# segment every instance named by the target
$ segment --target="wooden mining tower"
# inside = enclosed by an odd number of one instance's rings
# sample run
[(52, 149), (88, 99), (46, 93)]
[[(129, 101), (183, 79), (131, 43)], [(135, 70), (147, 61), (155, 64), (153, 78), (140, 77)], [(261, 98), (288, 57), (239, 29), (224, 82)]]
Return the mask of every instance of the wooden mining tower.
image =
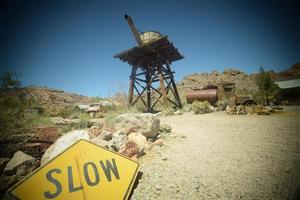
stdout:
[(172, 104), (174, 108), (181, 108), (182, 106), (181, 102), (174, 79), (174, 71), (171, 70), (171, 63), (184, 58), (167, 38), (167, 36), (163, 36), (158, 32), (154, 31), (144, 32), (138, 32), (131, 18), (127, 15), (124, 16), (138, 44), (138, 46), (115, 55), (114, 58), (118, 58), (124, 62), (128, 62), (132, 67), (129, 90), (128, 104), (132, 106), (140, 99), (147, 109), (147, 112), (154, 112), (154, 108), (157, 103), (161, 103), (166, 106), (167, 105)]

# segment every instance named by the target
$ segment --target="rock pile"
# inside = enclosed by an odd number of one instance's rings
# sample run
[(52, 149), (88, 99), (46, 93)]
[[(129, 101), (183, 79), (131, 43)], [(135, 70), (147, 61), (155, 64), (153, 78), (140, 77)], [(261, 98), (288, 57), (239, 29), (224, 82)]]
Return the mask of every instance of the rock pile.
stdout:
[(234, 106), (236, 105), (231, 106), (227, 105), (225, 112), (228, 114), (233, 115), (254, 114), (261, 115), (270, 115), (270, 114), (275, 112), (275, 110), (271, 108), (262, 106), (263, 105), (259, 105), (243, 106), (244, 105)]
[(171, 127), (167, 125), (160, 126), (160, 120), (155, 114), (127, 114), (117, 116), (117, 121), (114, 128), (102, 127), (95, 125), (86, 130), (74, 130), (64, 134), (55, 141), (44, 153), (40, 161), (20, 151), (15, 153), (12, 159), (6, 158), (0, 158), (1, 177), (0, 182), (1, 195), (10, 187), (33, 171), (35, 169), (41, 165), (45, 165), (51, 160), (81, 139), (87, 140), (97, 145), (119, 153), (132, 159), (137, 159), (142, 155), (151, 150), (155, 146), (161, 146), (163, 143), (161, 139), (161, 135), (170, 134), (171, 130)]

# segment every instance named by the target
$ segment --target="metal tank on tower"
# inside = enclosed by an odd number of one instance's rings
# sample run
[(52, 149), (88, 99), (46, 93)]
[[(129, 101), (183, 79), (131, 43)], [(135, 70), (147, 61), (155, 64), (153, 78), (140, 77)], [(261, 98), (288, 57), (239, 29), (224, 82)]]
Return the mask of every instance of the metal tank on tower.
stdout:
[(183, 57), (170, 41), (168, 40), (167, 36), (163, 35), (156, 31), (139, 32), (135, 26), (130, 16), (126, 15), (123, 17), (125, 17), (136, 41), (138, 45), (130, 49), (114, 55), (114, 58), (119, 58), (121, 61), (126, 62), (132, 67), (130, 78), (129, 92), (128, 99), (128, 104), (132, 106), (139, 100), (142, 102), (147, 109), (147, 112), (154, 112), (156, 104), (160, 103), (164, 105), (173, 105), (174, 108), (181, 108), (182, 106), (174, 78), (174, 72), (171, 68), (171, 63), (178, 60), (182, 59)]

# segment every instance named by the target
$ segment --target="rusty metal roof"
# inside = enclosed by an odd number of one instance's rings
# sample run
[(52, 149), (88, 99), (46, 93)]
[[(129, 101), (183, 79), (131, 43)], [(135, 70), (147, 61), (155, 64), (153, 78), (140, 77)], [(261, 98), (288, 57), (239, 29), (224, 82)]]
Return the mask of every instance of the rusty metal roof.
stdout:
[(173, 43), (172, 43), (167, 39), (167, 35), (163, 37), (148, 43), (130, 49), (122, 52), (118, 54), (114, 55), (114, 58), (119, 58), (121, 61), (126, 62), (133, 66), (139, 65), (140, 67), (144, 67), (150, 64), (152, 59), (160, 59), (159, 64), (164, 65), (162, 64), (167, 64), (165, 60), (159, 58), (166, 58), (169, 62), (173, 62), (181, 59), (185, 57), (179, 53), (178, 49), (174, 47)]

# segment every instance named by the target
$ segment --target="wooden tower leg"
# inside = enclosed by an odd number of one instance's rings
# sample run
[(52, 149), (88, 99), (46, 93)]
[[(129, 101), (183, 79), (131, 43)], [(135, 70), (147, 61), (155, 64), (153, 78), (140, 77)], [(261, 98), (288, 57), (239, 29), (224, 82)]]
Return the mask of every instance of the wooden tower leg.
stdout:
[(152, 111), (151, 100), (151, 74), (149, 68), (149, 67), (148, 65), (145, 76), (146, 77), (146, 81), (147, 85), (146, 86), (147, 102), (147, 112), (152, 112), (153, 110)]
[(168, 72), (169, 72), (170, 78), (171, 83), (174, 91), (174, 96), (177, 103), (177, 106), (180, 108), (182, 108), (182, 105), (179, 95), (176, 85), (176, 84), (174, 80), (174, 76), (172, 71), (168, 60), (166, 59), (165, 59)]
[(158, 74), (160, 85), (160, 90), (162, 95), (163, 101), (163, 102), (166, 106), (167, 102), (167, 95), (165, 86), (164, 82), (164, 78), (161, 67), (163, 66), (158, 66)]
[(132, 104), (134, 91), (135, 83), (135, 79), (137, 67), (136, 66), (132, 66), (132, 70), (130, 78), (129, 92), (128, 101), (128, 106), (131, 106)]

